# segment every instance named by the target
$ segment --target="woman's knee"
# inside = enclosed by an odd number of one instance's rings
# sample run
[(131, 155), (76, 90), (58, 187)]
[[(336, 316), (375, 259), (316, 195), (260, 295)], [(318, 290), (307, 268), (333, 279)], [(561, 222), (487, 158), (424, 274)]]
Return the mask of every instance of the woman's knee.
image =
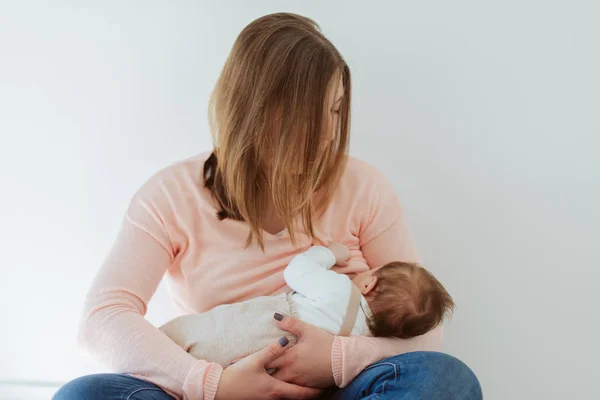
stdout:
[(449, 376), (453, 379), (470, 385), (479, 386), (479, 382), (474, 372), (462, 361), (450, 355), (437, 352), (430, 352), (425, 355), (429, 358), (427, 364), (432, 374), (438, 377), (445, 376)]
[[(378, 370), (380, 376), (375, 378), (387, 391), (417, 395), (413, 398), (476, 400), (482, 399), (481, 386), (474, 372), (464, 363), (458, 359), (447, 354), (435, 352), (414, 352), (390, 357), (372, 365), (367, 370), (371, 369), (372, 373)], [(392, 365), (394, 373), (389, 373)], [(375, 368), (379, 365), (386, 368)], [(384, 385), (382, 380), (386, 381)]]
[(172, 400), (172, 397), (155, 385), (151, 383), (128, 375), (114, 374), (95, 374), (81, 377), (67, 383), (54, 395), (53, 400), (73, 400), (77, 399), (96, 400), (134, 400), (140, 398), (151, 400)]
[[(110, 379), (108, 374), (100, 374), (96, 375), (90, 375), (77, 378), (63, 385), (51, 399), (58, 400), (90, 399), (94, 400), (96, 394), (100, 394), (102, 391), (102, 386), (106, 385)], [(96, 398), (100, 398), (97, 395)]]

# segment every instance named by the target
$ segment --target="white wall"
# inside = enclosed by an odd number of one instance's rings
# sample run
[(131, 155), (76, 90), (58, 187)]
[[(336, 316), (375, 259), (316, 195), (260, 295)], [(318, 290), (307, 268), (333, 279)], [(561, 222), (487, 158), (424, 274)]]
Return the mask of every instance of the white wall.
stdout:
[[(315, 18), (349, 61), (354, 79), (352, 153), (382, 168), (401, 195), (425, 262), (446, 285), (459, 306), (446, 331), (446, 350), (466, 361), (479, 374), (487, 399), (599, 399), (600, 390), (596, 384), (599, 322), (596, 294), (600, 253), (600, 169), (598, 151), (600, 144), (600, 6), (594, 1), (413, 2), (271, 1), (168, 2), (164, 1), (0, 1), (0, 214), (1, 278), (0, 380), (62, 381), (99, 368), (79, 354), (73, 343), (78, 316), (87, 287), (113, 240), (131, 194), (157, 169), (211, 147), (206, 119), (207, 98), (234, 39), (244, 25), (262, 14), (282, 10), (298, 12)], [(150, 319), (158, 323), (169, 317), (170, 307), (161, 289), (150, 308)]]

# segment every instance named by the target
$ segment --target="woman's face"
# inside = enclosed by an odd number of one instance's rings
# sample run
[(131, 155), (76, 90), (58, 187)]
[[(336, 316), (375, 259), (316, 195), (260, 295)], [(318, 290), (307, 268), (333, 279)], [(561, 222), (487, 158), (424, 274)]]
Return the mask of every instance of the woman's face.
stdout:
[(331, 88), (327, 97), (327, 117), (329, 120), (328, 126), (330, 127), (326, 139), (324, 142), (326, 148), (335, 139), (339, 132), (340, 127), (339, 126), (340, 108), (344, 97), (344, 87), (341, 75), (337, 73), (332, 80)]
[[(325, 152), (339, 133), (340, 128), (339, 123), (340, 113), (340, 109), (344, 96), (344, 85), (341, 75), (338, 73), (334, 75), (331, 81), (330, 87), (326, 95), (326, 112), (324, 116), (327, 121), (328, 130), (324, 132), (325, 138), (320, 144), (320, 151)], [(271, 131), (272, 133), (273, 142), (277, 143), (277, 138), (279, 134), (279, 129), (276, 128)], [(276, 126), (282, 120), (280, 111), (279, 110), (273, 120), (276, 121)], [(273, 158), (272, 156), (267, 156), (265, 160), (266, 165), (271, 165)]]

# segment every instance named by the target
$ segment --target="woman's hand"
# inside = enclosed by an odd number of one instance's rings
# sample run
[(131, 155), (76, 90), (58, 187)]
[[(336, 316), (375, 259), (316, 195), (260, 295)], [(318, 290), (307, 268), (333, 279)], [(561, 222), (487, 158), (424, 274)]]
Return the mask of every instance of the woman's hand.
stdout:
[(289, 316), (284, 316), (282, 320), (277, 320), (282, 314), (275, 314), (276, 323), (280, 328), (297, 336), (298, 340), (297, 344), (268, 364), (266, 368), (276, 368), (277, 370), (272, 376), (282, 381), (299, 385), (321, 388), (326, 388), (335, 385), (332, 369), (331, 354), (334, 336), (323, 330)]
[(239, 399), (276, 400), (283, 398), (294, 399), (309, 399), (317, 397), (321, 391), (313, 388), (299, 386), (276, 379), (266, 372), (265, 366), (279, 359), (285, 352), (288, 340), (284, 335), (278, 342), (274, 343), (260, 351), (248, 356), (229, 366), (223, 371), (219, 382), (215, 400), (235, 400)]

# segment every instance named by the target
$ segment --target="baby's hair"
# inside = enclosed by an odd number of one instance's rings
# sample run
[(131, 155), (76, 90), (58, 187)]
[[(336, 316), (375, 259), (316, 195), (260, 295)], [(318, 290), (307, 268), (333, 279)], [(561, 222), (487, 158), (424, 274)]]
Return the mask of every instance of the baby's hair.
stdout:
[(372, 335), (380, 337), (387, 337), (410, 338), (424, 334), (442, 323), (445, 315), (451, 315), (455, 305), (451, 297), (440, 282), (429, 272), (418, 264), (402, 262), (390, 262), (372, 274), (379, 279), (373, 291), (373, 297), (369, 302), (374, 316), (367, 321)]

